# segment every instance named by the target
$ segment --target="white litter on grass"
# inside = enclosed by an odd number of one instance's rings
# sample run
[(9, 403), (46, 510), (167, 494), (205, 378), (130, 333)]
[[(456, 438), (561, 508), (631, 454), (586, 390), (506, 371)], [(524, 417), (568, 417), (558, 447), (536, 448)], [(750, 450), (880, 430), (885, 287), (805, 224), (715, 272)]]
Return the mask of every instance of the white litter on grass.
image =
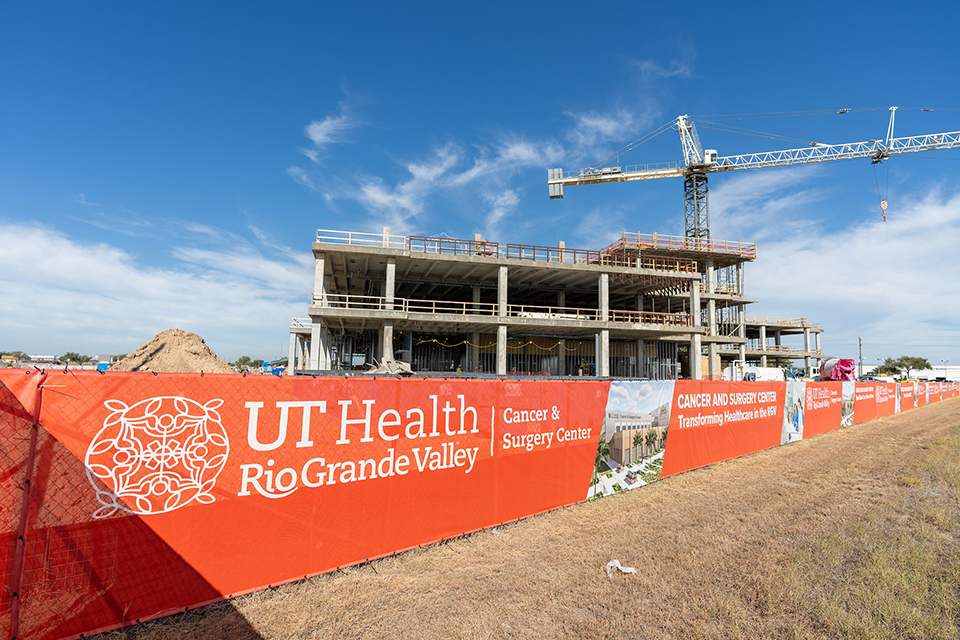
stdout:
[(632, 567), (623, 567), (620, 563), (618, 559), (614, 559), (607, 563), (606, 568), (607, 577), (612, 579), (612, 569), (615, 568), (619, 569), (623, 573), (628, 573), (637, 574), (638, 572), (636, 568)]

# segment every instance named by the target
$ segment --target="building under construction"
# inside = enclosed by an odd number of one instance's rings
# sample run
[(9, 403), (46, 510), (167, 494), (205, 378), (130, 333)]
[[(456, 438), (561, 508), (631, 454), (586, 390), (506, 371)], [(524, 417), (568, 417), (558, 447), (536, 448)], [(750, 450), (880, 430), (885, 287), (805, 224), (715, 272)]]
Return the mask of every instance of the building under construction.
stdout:
[[(744, 264), (756, 258), (756, 244), (659, 235), (623, 234), (615, 243), (600, 249), (504, 244), (475, 235), (473, 239), (391, 235), (386, 226), (381, 234), (319, 230), (313, 248), (316, 266), (312, 298), (306, 319), (295, 319), (291, 325), (289, 362), (295, 371), (362, 370), (390, 360), (404, 361), (419, 372), (612, 377), (662, 379), (718, 379), (723, 367), (735, 361), (765, 366), (801, 358), (807, 371), (820, 360), (819, 326), (800, 318), (753, 318), (745, 315)], [(803, 350), (784, 346), (780, 337), (793, 334), (804, 335)]]

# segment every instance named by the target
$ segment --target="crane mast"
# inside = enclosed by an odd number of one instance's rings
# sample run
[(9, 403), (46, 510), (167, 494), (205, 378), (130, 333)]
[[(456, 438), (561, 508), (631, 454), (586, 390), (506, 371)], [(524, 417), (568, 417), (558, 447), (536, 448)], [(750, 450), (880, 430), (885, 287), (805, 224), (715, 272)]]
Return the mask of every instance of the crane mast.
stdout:
[(720, 172), (861, 158), (870, 158), (875, 165), (893, 155), (960, 147), (960, 131), (895, 138), (893, 134), (896, 107), (890, 107), (890, 121), (885, 139), (832, 145), (813, 142), (810, 147), (734, 156), (719, 157), (714, 149), (702, 149), (694, 121), (687, 115), (679, 116), (673, 124), (680, 136), (683, 156), (682, 163), (666, 163), (626, 167), (614, 166), (597, 168), (590, 166), (566, 177), (560, 168), (547, 170), (550, 199), (564, 198), (564, 186), (680, 177), (684, 177), (684, 200), (685, 234), (688, 238), (708, 240), (710, 236), (708, 174)]

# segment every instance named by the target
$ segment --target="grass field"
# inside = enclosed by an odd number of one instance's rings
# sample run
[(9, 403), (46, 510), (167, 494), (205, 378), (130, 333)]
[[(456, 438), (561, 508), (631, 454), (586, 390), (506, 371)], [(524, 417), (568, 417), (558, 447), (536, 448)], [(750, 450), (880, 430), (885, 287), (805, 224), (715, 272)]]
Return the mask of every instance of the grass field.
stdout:
[[(960, 638), (960, 401), (950, 400), (670, 478), (639, 490), (618, 494), (408, 553), (101, 636), (105, 638), (349, 638), (360, 637), (473, 638)], [(638, 575), (614, 574), (610, 580), (603, 569), (612, 558), (639, 569)]]

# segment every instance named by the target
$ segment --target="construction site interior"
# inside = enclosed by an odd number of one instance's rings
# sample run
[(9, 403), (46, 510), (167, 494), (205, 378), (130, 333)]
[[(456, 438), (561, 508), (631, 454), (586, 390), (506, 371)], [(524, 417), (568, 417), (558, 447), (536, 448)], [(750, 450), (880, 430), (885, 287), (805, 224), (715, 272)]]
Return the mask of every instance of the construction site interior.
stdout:
[[(307, 318), (294, 318), (290, 330), (290, 362), (294, 371), (365, 370), (394, 360), (407, 363), (413, 372), (513, 375), (585, 376), (661, 379), (719, 379), (723, 368), (734, 362), (769, 366), (800, 358), (808, 375), (820, 361), (820, 327), (804, 318), (754, 317), (744, 315), (749, 300), (744, 291), (744, 264), (757, 258), (756, 244), (653, 234), (623, 233), (617, 241), (601, 249), (584, 249), (499, 243), (476, 236), (472, 239), (392, 235), (386, 226), (381, 234), (320, 229), (313, 245), (316, 279)], [(803, 348), (784, 346), (782, 336), (803, 335)]]

